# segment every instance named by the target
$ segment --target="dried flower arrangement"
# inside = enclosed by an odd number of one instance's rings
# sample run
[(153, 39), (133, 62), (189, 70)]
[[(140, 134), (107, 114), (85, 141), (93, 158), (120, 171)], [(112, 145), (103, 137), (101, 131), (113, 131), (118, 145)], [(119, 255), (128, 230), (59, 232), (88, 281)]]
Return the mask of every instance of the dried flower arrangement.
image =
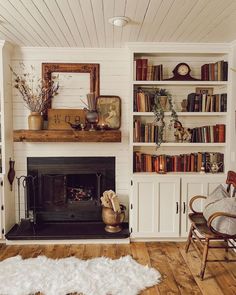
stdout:
[(42, 113), (47, 109), (48, 103), (51, 99), (53, 97), (58, 94), (59, 83), (55, 80), (50, 81), (50, 83), (46, 83), (45, 81), (35, 75), (35, 67), (31, 65), (31, 72), (25, 72), (26, 69), (24, 64), (20, 62), (21, 73), (18, 75), (10, 65), (10, 69), (13, 74), (14, 86), (21, 94), (26, 107), (32, 112)]
[(85, 101), (81, 99), (82, 102), (85, 106), (85, 110), (90, 111), (95, 111), (96, 109), (96, 100), (95, 93), (89, 93), (86, 95), (87, 99), (87, 104)]

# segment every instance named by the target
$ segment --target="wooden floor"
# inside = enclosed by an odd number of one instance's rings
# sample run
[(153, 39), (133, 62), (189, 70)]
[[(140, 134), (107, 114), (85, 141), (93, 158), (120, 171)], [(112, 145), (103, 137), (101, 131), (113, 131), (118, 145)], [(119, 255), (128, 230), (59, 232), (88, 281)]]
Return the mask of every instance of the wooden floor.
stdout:
[[(34, 257), (41, 255), (45, 255), (52, 258), (58, 258), (71, 256), (75, 256), (82, 259), (87, 259), (99, 256), (106, 256), (114, 259), (124, 255), (132, 255), (140, 264), (151, 266), (159, 270), (162, 275), (163, 280), (160, 284), (148, 289), (141, 293), (143, 295), (152, 295), (161, 294), (165, 295), (178, 294), (195, 295), (199, 294), (210, 295), (236, 295), (236, 263), (225, 263), (213, 262), (208, 264), (205, 275), (205, 279), (201, 281), (198, 276), (200, 265), (200, 259), (195, 251), (191, 246), (189, 253), (185, 255), (184, 248), (184, 243), (151, 242), (149, 243), (132, 243), (129, 245), (52, 245), (40, 246), (12, 246), (0, 245), (0, 260), (20, 254), (23, 258)], [(210, 259), (220, 258), (225, 253), (220, 250), (211, 250)], [(236, 254), (231, 252), (229, 255), (235, 258)]]

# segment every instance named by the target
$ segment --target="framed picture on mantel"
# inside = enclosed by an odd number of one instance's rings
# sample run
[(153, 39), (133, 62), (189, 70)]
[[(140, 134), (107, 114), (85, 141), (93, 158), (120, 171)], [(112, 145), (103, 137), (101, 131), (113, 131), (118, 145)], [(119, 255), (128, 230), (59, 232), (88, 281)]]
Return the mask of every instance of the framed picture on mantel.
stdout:
[(119, 129), (121, 125), (121, 102), (120, 97), (116, 96), (109, 96), (103, 95), (105, 96), (98, 96), (96, 102), (96, 108), (98, 113), (99, 119), (98, 125), (101, 127), (106, 127), (110, 129)]

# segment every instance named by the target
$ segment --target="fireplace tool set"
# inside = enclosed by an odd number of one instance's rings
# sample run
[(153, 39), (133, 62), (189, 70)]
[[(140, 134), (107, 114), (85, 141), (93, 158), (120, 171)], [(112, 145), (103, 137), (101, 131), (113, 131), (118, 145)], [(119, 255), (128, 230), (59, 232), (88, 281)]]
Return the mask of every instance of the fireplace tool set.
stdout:
[[(36, 197), (35, 193), (36, 179), (38, 177), (29, 175), (27, 176), (21, 175), (23, 176), (17, 177), (16, 176), (17, 181), (17, 185), (18, 205), (18, 222), (19, 228), (18, 226), (18, 231), (24, 227), (31, 227), (32, 225), (33, 232), (35, 235), (36, 215)], [(21, 205), (20, 207), (21, 201), (21, 190), (23, 187), (24, 195), (24, 212), (25, 210), (24, 218), (21, 218)], [(29, 210), (29, 207), (28, 192), (30, 186), (32, 189), (31, 191), (33, 195), (33, 205), (32, 210)]]

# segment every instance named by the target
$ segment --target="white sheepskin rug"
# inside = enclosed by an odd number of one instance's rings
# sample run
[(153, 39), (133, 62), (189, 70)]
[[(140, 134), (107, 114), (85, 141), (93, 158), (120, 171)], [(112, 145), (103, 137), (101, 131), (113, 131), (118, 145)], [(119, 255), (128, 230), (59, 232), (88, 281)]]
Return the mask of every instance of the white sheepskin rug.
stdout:
[(43, 256), (38, 256), (37, 258), (23, 259), (19, 255), (0, 262), (0, 295), (24, 295), (33, 294), (39, 291), (46, 295), (64, 295), (75, 292), (82, 293), (86, 295), (135, 295), (147, 287), (152, 286), (160, 282), (161, 276), (157, 270), (139, 264), (129, 256), (122, 257), (116, 260), (103, 257), (89, 260), (82, 260), (72, 257), (54, 260)]

